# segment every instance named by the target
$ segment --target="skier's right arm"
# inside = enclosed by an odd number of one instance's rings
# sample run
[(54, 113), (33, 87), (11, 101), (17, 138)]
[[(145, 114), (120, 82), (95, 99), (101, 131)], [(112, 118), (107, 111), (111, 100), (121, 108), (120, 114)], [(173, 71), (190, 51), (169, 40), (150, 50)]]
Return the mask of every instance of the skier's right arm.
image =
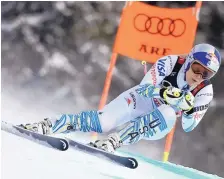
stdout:
[(139, 94), (143, 96), (151, 98), (152, 97), (161, 97), (160, 94), (160, 89), (161, 89), (160, 85), (163, 79), (171, 73), (177, 60), (178, 56), (174, 55), (169, 55), (171, 56), (165, 56), (159, 59), (151, 68), (146, 74), (142, 80), (140, 84), (138, 89), (135, 91)]

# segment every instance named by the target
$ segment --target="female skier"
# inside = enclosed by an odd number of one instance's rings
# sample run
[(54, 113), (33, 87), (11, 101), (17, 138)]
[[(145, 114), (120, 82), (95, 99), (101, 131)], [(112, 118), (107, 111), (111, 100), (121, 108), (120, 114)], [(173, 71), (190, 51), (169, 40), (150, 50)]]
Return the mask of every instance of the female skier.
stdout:
[(101, 110), (84, 111), (78, 114), (63, 114), (60, 119), (55, 120), (45, 119), (39, 123), (20, 125), (26, 129), (34, 131), (42, 134), (49, 135), (53, 133), (64, 133), (72, 131), (78, 131), (89, 132), (94, 131), (100, 133), (107, 133), (111, 131), (117, 131), (112, 133), (105, 139), (96, 141), (91, 144), (95, 147), (100, 148), (109, 152), (113, 152), (123, 145), (127, 145), (135, 143), (142, 139), (149, 140), (157, 140), (162, 138), (170, 132), (176, 121), (178, 113), (182, 112), (182, 127), (185, 132), (190, 132), (197, 126), (205, 114), (213, 97), (213, 90), (212, 85), (209, 80), (216, 74), (221, 64), (221, 58), (217, 49), (211, 45), (207, 44), (197, 44), (190, 52), (187, 56), (183, 57), (176, 55), (171, 55), (160, 58), (150, 69), (139, 84), (121, 94), (107, 105)]

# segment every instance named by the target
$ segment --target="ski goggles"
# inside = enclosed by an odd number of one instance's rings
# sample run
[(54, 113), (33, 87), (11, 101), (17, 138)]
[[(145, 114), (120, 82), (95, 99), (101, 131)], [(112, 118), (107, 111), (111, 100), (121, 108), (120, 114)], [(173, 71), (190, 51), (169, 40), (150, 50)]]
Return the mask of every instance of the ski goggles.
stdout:
[(196, 74), (200, 74), (203, 80), (204, 79), (210, 79), (214, 74), (215, 73), (211, 71), (202, 65), (200, 62), (196, 61), (192, 63), (191, 66), (192, 71)]

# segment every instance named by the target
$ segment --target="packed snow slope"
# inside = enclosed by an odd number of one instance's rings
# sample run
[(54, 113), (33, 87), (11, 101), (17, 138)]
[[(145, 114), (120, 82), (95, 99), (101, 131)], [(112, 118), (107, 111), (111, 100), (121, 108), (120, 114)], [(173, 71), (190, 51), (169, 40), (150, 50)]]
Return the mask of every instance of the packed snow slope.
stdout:
[(39, 144), (34, 142), (3, 131), (1, 131), (2, 138), (2, 179), (58, 179), (102, 179), (112, 178), (117, 179), (135, 179), (139, 178), (144, 179), (185, 179), (189, 178), (198, 179), (221, 178), (220, 177), (208, 174), (192, 169), (169, 163), (165, 163), (145, 158), (142, 156), (128, 153), (120, 150), (117, 154), (122, 155), (131, 155), (137, 158), (139, 165), (137, 169), (130, 169), (122, 167), (99, 157), (100, 156), (95, 156), (79, 151), (73, 149), (69, 149), (66, 151), (59, 151)]

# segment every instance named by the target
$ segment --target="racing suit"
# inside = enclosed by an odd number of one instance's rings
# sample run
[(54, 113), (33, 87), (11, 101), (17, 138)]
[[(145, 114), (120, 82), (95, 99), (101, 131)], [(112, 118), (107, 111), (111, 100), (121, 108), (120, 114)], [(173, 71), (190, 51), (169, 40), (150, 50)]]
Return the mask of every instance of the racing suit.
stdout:
[[(124, 145), (126, 145), (137, 142), (141, 139), (150, 140), (157, 140), (162, 138), (170, 132), (174, 126), (177, 119), (177, 113), (182, 112), (182, 127), (185, 132), (190, 132), (197, 126), (202, 119), (208, 108), (210, 103), (213, 98), (213, 88), (209, 81), (205, 80), (200, 85), (193, 87), (189, 86), (186, 81), (186, 76), (187, 60), (176, 55), (170, 55), (161, 58), (155, 63), (147, 73), (139, 84), (121, 94), (105, 106), (102, 110), (96, 111), (86, 111), (73, 115), (64, 114), (61, 118), (54, 123), (53, 128), (53, 132), (64, 132), (68, 131), (70, 125), (66, 125), (69, 120), (72, 125), (72, 129), (79, 130), (84, 132), (93, 131), (100, 133), (105, 133), (117, 128), (119, 126), (126, 125), (118, 133)], [(185, 91), (191, 91), (195, 98), (194, 108), (187, 112), (182, 111), (179, 109), (169, 105), (165, 102), (159, 93), (159, 89), (163, 87), (167, 87), (170, 85)]]

